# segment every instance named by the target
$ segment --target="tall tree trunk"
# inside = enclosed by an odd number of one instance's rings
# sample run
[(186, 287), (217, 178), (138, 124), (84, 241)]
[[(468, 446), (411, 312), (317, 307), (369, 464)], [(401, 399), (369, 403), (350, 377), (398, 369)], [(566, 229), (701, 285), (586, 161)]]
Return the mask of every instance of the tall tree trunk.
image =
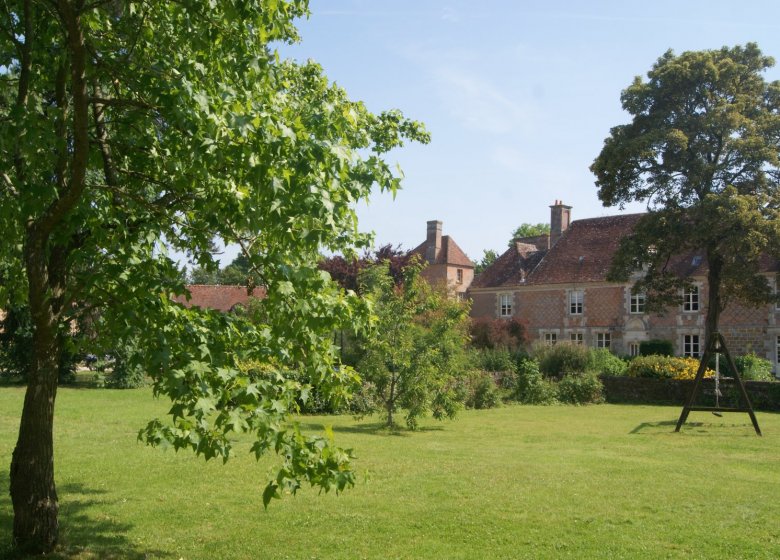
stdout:
[(714, 332), (718, 332), (720, 315), (724, 307), (720, 292), (723, 263), (721, 257), (714, 251), (708, 251), (708, 298), (707, 311), (705, 325), (705, 344), (707, 344)]
[[(68, 147), (57, 159), (53, 175), (57, 183), (57, 196), (42, 214), (28, 223), (24, 251), (25, 265), (28, 283), (28, 296), (33, 328), (33, 354), (17, 444), (12, 457), (10, 478), (11, 494), (14, 511), (14, 542), (19, 549), (38, 553), (52, 551), (58, 540), (58, 502), (54, 479), (53, 448), (53, 422), (62, 340), (58, 335), (67, 250), (63, 246), (51, 247), (50, 236), (80, 201), (86, 186), (85, 178), (89, 157), (89, 107), (86, 78), (87, 52), (80, 18), (81, 2), (57, 0), (56, 10), (67, 41), (67, 59), (70, 71), (66, 65), (61, 66), (56, 77), (56, 103), (62, 109), (61, 124), (54, 132), (65, 140), (59, 148)], [(25, 22), (31, 26), (30, 3), (25, 1)], [(70, 92), (73, 117), (69, 119), (66, 91)], [(65, 88), (68, 74), (70, 78), (70, 89)], [(69, 126), (73, 136), (67, 133)]]
[(29, 236), (26, 249), (27, 273), (29, 284), (29, 299), (33, 328), (33, 353), (17, 443), (13, 453), (10, 474), (10, 491), (14, 512), (13, 539), (17, 548), (26, 552), (39, 553), (51, 552), (58, 540), (58, 500), (54, 481), (53, 436), (54, 407), (57, 389), (58, 372), (61, 350), (61, 339), (57, 335), (57, 320), (45, 287), (48, 283), (44, 251), (40, 242), (31, 241)]

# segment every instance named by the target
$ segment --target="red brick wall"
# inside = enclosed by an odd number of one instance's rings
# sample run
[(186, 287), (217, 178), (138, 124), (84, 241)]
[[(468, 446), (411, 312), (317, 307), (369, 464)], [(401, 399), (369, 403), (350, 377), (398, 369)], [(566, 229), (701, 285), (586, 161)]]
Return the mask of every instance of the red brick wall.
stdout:
[[(569, 340), (569, 331), (583, 332), (585, 345), (595, 345), (597, 332), (609, 332), (611, 336), (612, 350), (618, 354), (629, 353), (628, 342), (652, 338), (666, 339), (673, 341), (677, 353), (682, 354), (683, 334), (698, 334), (703, 351), (707, 293), (706, 286), (699, 282), (699, 312), (683, 312), (681, 307), (669, 308), (663, 315), (651, 314), (629, 314), (630, 287), (625, 285), (598, 284), (590, 285), (558, 285), (540, 288), (535, 286), (520, 286), (512, 289), (471, 292), (473, 317), (498, 317), (497, 293), (513, 293), (513, 316), (527, 321), (530, 340), (539, 340), (545, 332), (557, 332), (559, 342)], [(776, 364), (776, 339), (780, 334), (780, 311), (776, 311), (773, 305), (751, 308), (732, 303), (721, 316), (721, 329), (733, 354), (738, 355), (753, 351)], [(583, 315), (570, 315), (568, 307), (568, 290), (579, 289), (584, 290)], [(643, 326), (630, 332), (625, 330), (629, 324)]]

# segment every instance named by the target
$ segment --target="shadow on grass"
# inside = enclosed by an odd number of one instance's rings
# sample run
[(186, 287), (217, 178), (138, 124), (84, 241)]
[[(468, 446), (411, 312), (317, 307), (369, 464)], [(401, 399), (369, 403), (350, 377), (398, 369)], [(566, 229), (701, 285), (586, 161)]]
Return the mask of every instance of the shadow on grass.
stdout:
[[(689, 435), (714, 435), (728, 431), (731, 435), (737, 435), (746, 437), (752, 434), (735, 434), (732, 430), (737, 429), (741, 430), (745, 428), (752, 430), (753, 428), (751, 424), (744, 424), (721, 422), (696, 422), (686, 421), (681, 428), (680, 433), (685, 433)], [(659, 435), (673, 433), (678, 421), (660, 421), (658, 422), (646, 422), (640, 424), (630, 432), (630, 434)]]
[[(134, 526), (105, 516), (99, 517), (100, 507), (112, 503), (105, 497), (106, 491), (90, 488), (80, 483), (61, 484), (57, 489), (60, 500), (59, 522), (60, 542), (54, 552), (45, 558), (65, 560), (75, 558), (117, 560), (142, 560), (150, 558), (163, 558), (167, 556), (163, 551), (139, 547), (128, 539), (127, 534)], [(7, 472), (1, 472), (0, 478), (0, 533), (9, 537), (0, 543), (0, 557), (9, 560), (19, 560), (30, 557), (12, 550), (10, 540), (13, 522), (12, 506), (8, 491), (9, 485), (9, 476)]]
[[(413, 431), (401, 426), (388, 427), (386, 423), (382, 422), (364, 423), (345, 426), (333, 426), (332, 429), (334, 433), (345, 433), (371, 435), (392, 436), (407, 437), (417, 432), (423, 433), (434, 431), (440, 431), (444, 429), (442, 426), (432, 426), (420, 427)], [(325, 429), (325, 425), (318, 423), (301, 423), (300, 426), (302, 430), (321, 431)]]
[[(677, 422), (675, 421), (661, 421), (657, 422), (645, 422), (640, 424), (628, 433), (633, 434), (648, 434), (646, 433), (654, 434), (673, 432)], [(687, 426), (700, 426), (702, 423), (688, 423)]]

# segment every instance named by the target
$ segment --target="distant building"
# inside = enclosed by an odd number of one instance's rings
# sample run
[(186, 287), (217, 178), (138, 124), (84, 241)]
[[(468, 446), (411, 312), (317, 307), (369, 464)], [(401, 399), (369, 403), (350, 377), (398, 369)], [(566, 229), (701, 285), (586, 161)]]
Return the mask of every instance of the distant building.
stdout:
[(254, 288), (252, 294), (249, 294), (247, 288), (243, 286), (221, 285), (199, 285), (195, 284), (186, 286), (190, 295), (189, 299), (185, 296), (177, 296), (173, 299), (187, 307), (199, 307), (203, 309), (212, 309), (224, 312), (233, 311), (237, 306), (241, 305), (245, 306), (248, 302), (250, 297), (264, 298), (266, 293), (264, 288)]
[[(622, 215), (571, 221), (571, 208), (558, 201), (551, 207), (551, 235), (520, 239), (474, 280), (469, 291), (473, 317), (516, 318), (526, 322), (530, 338), (550, 344), (563, 341), (609, 349), (618, 354), (637, 355), (641, 340), (664, 339), (674, 342), (677, 354), (696, 357), (703, 353), (707, 296), (707, 263), (705, 254), (693, 253), (676, 258), (670, 265), (680, 276), (690, 276), (694, 287), (682, 294), (684, 303), (678, 307), (668, 308), (662, 316), (645, 312), (645, 295), (631, 293), (632, 283), (608, 283), (606, 276), (621, 239), (633, 230), (641, 214)], [(780, 308), (773, 304), (755, 308), (745, 307), (732, 302), (721, 315), (720, 328), (733, 355), (739, 355), (752, 351), (776, 364), (780, 361)], [(780, 267), (776, 261), (766, 258), (761, 268), (773, 286)]]
[(450, 236), (442, 236), (442, 222), (437, 220), (427, 221), (427, 235), (425, 241), (410, 252), (414, 255), (418, 255), (428, 265), (421, 275), (432, 284), (439, 283), (445, 285), (459, 297), (463, 297), (473, 281), (475, 265), (466, 255)]

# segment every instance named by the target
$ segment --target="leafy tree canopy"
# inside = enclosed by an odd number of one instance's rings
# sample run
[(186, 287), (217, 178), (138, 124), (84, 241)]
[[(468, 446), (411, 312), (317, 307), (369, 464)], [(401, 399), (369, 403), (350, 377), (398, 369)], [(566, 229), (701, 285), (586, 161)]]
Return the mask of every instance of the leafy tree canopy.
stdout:
[[(107, 2), (9, 0), (0, 16), (0, 156), (0, 309), (11, 303), (29, 305), (32, 335), (29, 380), (10, 476), (16, 544), (34, 551), (49, 551), (56, 542), (58, 501), (54, 485), (52, 428), (62, 334), (79, 315), (102, 309), (104, 336), (136, 336), (156, 393), (172, 399), (171, 419), (151, 422), (140, 436), (151, 444), (187, 448), (207, 458), (231, 456), (231, 432), (254, 433), (254, 454), (275, 451), (285, 458), (283, 466), (262, 497), (266, 503), (284, 489), (293, 492), (305, 481), (325, 489), (341, 489), (352, 482), (347, 453), (333, 446), (329, 439), (305, 437), (284, 420), (307, 389), (280, 374), (257, 379), (241, 373), (237, 360), (254, 359), (283, 368), (305, 370), (314, 384), (340, 386), (344, 374), (335, 365), (330, 333), (342, 325), (365, 325), (366, 309), (359, 300), (342, 292), (316, 266), (321, 250), (345, 251), (369, 245), (369, 236), (358, 232), (354, 205), (376, 188), (395, 191), (400, 183), (381, 155), (409, 140), (428, 141), (423, 128), (394, 110), (375, 115), (327, 80), (318, 64), (282, 60), (272, 44), (298, 40), (293, 19), (309, 14), (306, 0), (226, 0), (218, 2), (141, 1)], [(182, 309), (168, 295), (184, 291), (183, 280), (167, 252), (172, 248), (188, 255), (197, 265), (214, 268), (210, 245), (216, 237), (238, 245), (267, 290), (267, 322), (255, 325), (239, 317)]]
[(224, 285), (256, 286), (263, 282), (259, 273), (255, 271), (249, 258), (242, 254), (240, 254), (229, 264), (223, 268), (209, 269), (205, 267), (198, 266), (189, 271), (187, 275), (187, 281), (191, 284)]
[(535, 224), (527, 223), (523, 223), (514, 230), (508, 243), (509, 248), (513, 246), (515, 240), (519, 238), (532, 237), (544, 235), (550, 233), (550, 223), (539, 223)]
[(327, 272), (342, 288), (358, 292), (361, 288), (359, 278), (364, 271), (378, 264), (387, 262), (390, 273), (396, 285), (402, 284), (404, 279), (404, 269), (411, 263), (412, 255), (398, 247), (388, 244), (376, 249), (373, 253), (366, 249), (361, 256), (349, 256), (335, 255), (321, 260), (319, 264), (320, 269)]
[(680, 287), (685, 284), (693, 263), (680, 260), (695, 255), (707, 260), (709, 294), (707, 324), (708, 333), (717, 329), (719, 313), (732, 298), (755, 304), (774, 299), (766, 278), (760, 274), (763, 257), (780, 255), (780, 193), (780, 82), (766, 82), (762, 74), (775, 63), (772, 58), (763, 55), (756, 44), (676, 54), (669, 50), (657, 61), (644, 80), (639, 77), (621, 95), (623, 108), (632, 115), (631, 123), (614, 127), (591, 168), (596, 177), (599, 197), (605, 206), (621, 206), (633, 201), (646, 201), (649, 212), (642, 217), (632, 235), (623, 240), (611, 271), (613, 280), (626, 280), (643, 265), (645, 271), (635, 289), (646, 291), (651, 309), (680, 302)]
[(483, 250), (483, 256), (481, 260), (476, 263), (475, 270), (475, 275), (479, 274), (495, 262), (498, 257), (499, 256), (497, 252), (491, 249)]

